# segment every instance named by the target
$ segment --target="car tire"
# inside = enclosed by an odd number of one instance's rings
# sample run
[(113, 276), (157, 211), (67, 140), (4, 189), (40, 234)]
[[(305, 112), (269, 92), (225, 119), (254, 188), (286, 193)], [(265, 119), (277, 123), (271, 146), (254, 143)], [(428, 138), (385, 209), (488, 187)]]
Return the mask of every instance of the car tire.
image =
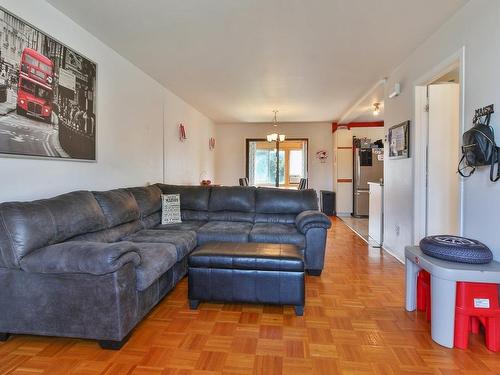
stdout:
[(24, 116), (26, 115), (26, 111), (20, 107), (18, 106), (16, 106), (16, 112), (18, 115), (22, 115)]
[(477, 240), (461, 237), (449, 235), (436, 235), (427, 237), (426, 237), (420, 241), (420, 247), (423, 253), (436, 258), (454, 262), (473, 264), (483, 264), (491, 262), (493, 258), (493, 255), (490, 249), (485, 245)]

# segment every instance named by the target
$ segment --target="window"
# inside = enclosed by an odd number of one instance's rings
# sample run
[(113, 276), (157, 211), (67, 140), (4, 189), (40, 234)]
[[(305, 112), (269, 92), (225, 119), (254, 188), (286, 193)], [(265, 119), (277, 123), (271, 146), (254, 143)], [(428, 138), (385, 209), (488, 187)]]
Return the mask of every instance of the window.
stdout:
[(33, 66), (38, 67), (38, 60), (31, 56), (27, 54), (26, 53), (24, 58), (26, 62), (27, 63)]
[(35, 96), (39, 98), (48, 100), (52, 100), (52, 92), (35, 83), (23, 78), (22, 80), (21, 78), (20, 86), (22, 90)]
[[(276, 149), (257, 149), (255, 152), (254, 177), (253, 178), (254, 183), (251, 185), (271, 186), (275, 184), (276, 172)], [(279, 174), (280, 184), (284, 183), (284, 168), (285, 164), (284, 162), (285, 154), (284, 150), (279, 152), (280, 163)]]
[[(263, 140), (247, 140), (247, 174), (250, 185), (261, 186), (275, 186), (276, 182), (277, 156), (276, 143)], [(307, 177), (307, 140), (300, 139), (296, 140), (291, 139), (279, 143), (279, 166), (278, 170), (279, 176), (279, 187), (297, 188), (301, 178)]]

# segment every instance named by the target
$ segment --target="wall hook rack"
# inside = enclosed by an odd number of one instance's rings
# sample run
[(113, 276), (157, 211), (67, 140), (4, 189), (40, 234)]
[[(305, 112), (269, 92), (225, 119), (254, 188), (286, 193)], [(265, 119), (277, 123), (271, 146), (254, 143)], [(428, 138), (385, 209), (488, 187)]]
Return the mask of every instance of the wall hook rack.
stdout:
[(490, 116), (494, 113), (494, 105), (492, 104), (475, 110), (475, 114), (473, 119), (473, 123), (476, 124), (481, 117), (483, 117), (487, 116), (487, 122), (489, 123)]

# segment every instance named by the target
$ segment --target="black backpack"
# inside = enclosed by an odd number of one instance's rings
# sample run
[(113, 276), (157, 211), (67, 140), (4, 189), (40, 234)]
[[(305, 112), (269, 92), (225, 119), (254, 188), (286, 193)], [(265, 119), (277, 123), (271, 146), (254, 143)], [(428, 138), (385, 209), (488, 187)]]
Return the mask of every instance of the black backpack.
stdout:
[[(500, 179), (500, 152), (495, 142), (493, 128), (489, 125), (490, 121), (491, 111), (484, 115), (476, 114), (474, 121), (474, 126), (463, 134), (462, 158), (459, 163), (458, 172), (462, 177), (470, 177), (478, 166), (490, 166), (490, 181), (495, 182)], [(498, 164), (497, 168), (496, 177), (494, 174), (495, 164)], [(468, 175), (464, 171), (468, 168), (472, 168)], [(484, 120), (480, 121), (483, 116)]]

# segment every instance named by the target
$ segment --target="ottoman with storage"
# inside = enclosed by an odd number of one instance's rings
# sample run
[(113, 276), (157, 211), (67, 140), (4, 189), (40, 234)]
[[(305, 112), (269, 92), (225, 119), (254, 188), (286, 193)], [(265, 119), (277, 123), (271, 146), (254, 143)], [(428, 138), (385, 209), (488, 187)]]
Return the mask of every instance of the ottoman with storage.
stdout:
[(287, 305), (294, 305), (296, 315), (303, 315), (305, 299), (304, 258), (297, 246), (286, 244), (211, 242), (203, 245), (194, 250), (189, 257), (188, 286), (190, 307), (195, 310), (201, 301), (238, 302)]

